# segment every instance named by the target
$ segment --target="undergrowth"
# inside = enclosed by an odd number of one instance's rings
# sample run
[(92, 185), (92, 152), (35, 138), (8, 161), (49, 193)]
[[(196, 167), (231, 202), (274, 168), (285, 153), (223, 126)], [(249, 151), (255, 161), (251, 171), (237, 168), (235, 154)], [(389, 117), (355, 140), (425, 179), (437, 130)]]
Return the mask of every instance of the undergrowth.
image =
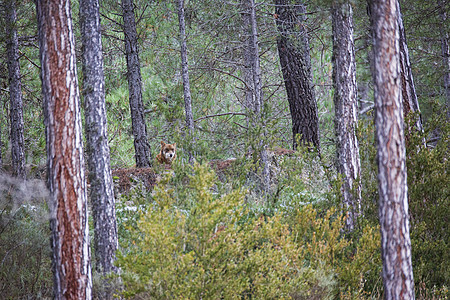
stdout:
[(121, 277), (124, 285), (122, 295), (126, 297), (141, 297), (149, 299), (197, 298), (208, 299), (228, 298), (251, 299), (285, 298), (304, 299), (332, 299), (339, 295), (357, 296), (365, 293), (364, 286), (367, 278), (378, 272), (378, 229), (366, 225), (357, 242), (350, 241), (343, 236), (344, 217), (334, 209), (321, 213), (310, 205), (298, 206), (289, 213), (288, 219), (285, 212), (276, 212), (271, 216), (255, 213), (245, 200), (247, 192), (239, 188), (221, 194), (216, 187), (217, 179), (208, 167), (196, 164), (184, 192), (190, 204), (180, 208), (175, 197), (177, 188), (170, 185), (170, 178), (162, 181), (154, 191), (153, 201), (146, 211), (141, 211), (135, 225), (127, 228), (131, 238), (118, 254), (117, 264), (122, 270)]

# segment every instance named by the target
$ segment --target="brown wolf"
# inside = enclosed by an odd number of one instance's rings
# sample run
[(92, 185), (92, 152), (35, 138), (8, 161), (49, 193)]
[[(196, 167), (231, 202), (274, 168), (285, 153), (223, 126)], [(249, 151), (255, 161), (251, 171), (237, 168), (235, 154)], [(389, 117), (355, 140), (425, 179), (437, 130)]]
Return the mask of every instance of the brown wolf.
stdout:
[(171, 165), (172, 163), (176, 158), (176, 143), (172, 144), (167, 144), (163, 141), (161, 141), (161, 148), (160, 152), (156, 157), (159, 163)]

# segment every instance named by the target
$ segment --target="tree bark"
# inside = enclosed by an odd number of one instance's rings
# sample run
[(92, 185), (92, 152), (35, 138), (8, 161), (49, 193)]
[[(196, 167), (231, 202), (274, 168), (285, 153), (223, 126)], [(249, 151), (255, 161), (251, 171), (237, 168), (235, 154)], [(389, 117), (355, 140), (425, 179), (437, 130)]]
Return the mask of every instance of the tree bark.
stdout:
[(125, 47), (127, 63), (127, 76), (129, 88), (129, 96), (132, 124), (132, 129), (134, 140), (136, 166), (138, 168), (152, 166), (150, 161), (151, 155), (150, 146), (147, 139), (147, 130), (144, 115), (144, 107), (142, 97), (142, 81), (140, 67), (139, 54), (133, 0), (122, 0), (125, 42)]
[(305, 26), (306, 16), (306, 8), (302, 1), (295, 1), (295, 5), (289, 0), (275, 0), (275, 12), (276, 22), (279, 34), (277, 42), (279, 57), (292, 119), (293, 144), (294, 150), (297, 146), (297, 139), (299, 134), (301, 137), (301, 142), (305, 144), (310, 143), (318, 149), (320, 149), (319, 136), (318, 113), (312, 81), (311, 61), (309, 49), (309, 43), (307, 31)]
[(188, 147), (189, 163), (193, 164), (194, 160), (193, 152), (194, 142), (194, 122), (193, 117), (191, 95), (189, 77), (188, 63), (187, 54), (186, 35), (185, 28), (184, 5), (184, 0), (178, 0), (178, 12), (179, 24), (180, 38), (182, 69), (183, 86), (185, 107), (186, 121), (186, 126), (188, 130), (189, 138), (189, 142), (192, 144)]
[(24, 141), (24, 132), (23, 109), (21, 78), (19, 58), (18, 39), (16, 25), (16, 4), (15, 0), (5, 0), (6, 19), (7, 47), (9, 82), (10, 99), (11, 139), (11, 155), (13, 174), (18, 177), (25, 179), (25, 164)]
[(348, 212), (348, 217), (346, 220), (346, 230), (353, 231), (356, 223), (356, 219), (360, 213), (361, 209), (361, 186), (359, 181), (361, 170), (358, 141), (356, 136), (357, 122), (357, 97), (356, 74), (356, 66), (353, 33), (353, 13), (351, 5), (348, 0), (337, 0), (332, 2), (333, 60), (333, 77), (334, 93), (335, 115), (335, 125), (337, 140), (337, 146), (338, 172), (342, 175), (343, 181), (342, 191), (343, 199), (343, 203)]
[(243, 23), (249, 27), (245, 28), (247, 32), (244, 53), (244, 64), (246, 67), (246, 71), (244, 75), (246, 82), (246, 110), (248, 115), (249, 125), (253, 129), (258, 129), (254, 132), (261, 132), (261, 136), (257, 137), (257, 144), (256, 149), (259, 153), (261, 168), (262, 166), (261, 181), (262, 189), (266, 195), (269, 193), (270, 179), (269, 161), (267, 151), (266, 135), (264, 121), (264, 113), (262, 109), (263, 105), (263, 94), (260, 62), (258, 40), (258, 32), (256, 16), (256, 5), (254, 0), (242, 0), (243, 14)]
[(378, 176), (379, 188), (379, 211), (383, 268), (383, 278), (385, 299), (414, 299), (414, 285), (411, 258), (411, 244), (409, 230), (406, 159), (403, 122), (401, 68), (400, 63), (399, 27), (398, 23), (399, 15), (397, 0), (372, 0), (372, 30), (374, 41), (374, 69), (375, 117), (377, 144)]
[[(406, 118), (409, 113), (417, 113), (418, 115), (415, 124), (417, 130), (423, 131), (423, 128), (420, 113), (419, 105), (414, 83), (406, 39), (405, 29), (404, 29), (402, 17), (400, 8), (399, 1), (397, 0), (398, 21), (399, 31), (400, 57), (401, 79), (401, 85), (403, 108), (404, 117)], [(411, 129), (409, 128), (405, 135), (408, 135)]]
[(249, 28), (251, 28), (249, 1), (245, 0), (241, 0), (242, 12), (242, 24), (243, 26), (242, 31), (244, 32), (243, 37), (243, 70), (243, 81), (245, 84), (244, 88), (245, 96), (245, 102), (244, 102), (246, 114), (247, 127), (249, 127), (253, 120), (252, 112), (254, 112), (258, 110), (256, 102), (254, 98), (254, 85), (252, 67), (252, 53), (251, 55), (253, 42), (252, 41), (252, 37), (249, 33)]
[(82, 141), (82, 130), (76, 64), (75, 47), (73, 27), (71, 16), (71, 6), (69, 0), (37, 0), (37, 9), (40, 49), (42, 90), (46, 131), (47, 171), (51, 211), (50, 222), (52, 233), (52, 264), (54, 275), (54, 298), (59, 299), (90, 299), (92, 287), (91, 275), (87, 200)]
[[(114, 265), (115, 255), (118, 245), (114, 192), (110, 164), (110, 153), (107, 136), (107, 123), (105, 103), (105, 87), (103, 65), (103, 57), (100, 28), (99, 0), (80, 0), (80, 24), (81, 28), (83, 80), (82, 91), (85, 109), (85, 129), (87, 144), (86, 148), (88, 161), (90, 189), (90, 197), (92, 204), (92, 208), (95, 233), (94, 245), (97, 270), (105, 275), (110, 272), (114, 272), (118, 269)], [(103, 298), (112, 298), (111, 292), (101, 296)]]
[[(0, 109), (0, 172), (3, 168), (3, 158), (2, 154), (3, 146), (4, 146), (2, 140), (2, 133), (3, 115), (3, 111), (4, 110)], [(2, 94), (0, 94), (0, 106), (3, 101), (2, 100)]]

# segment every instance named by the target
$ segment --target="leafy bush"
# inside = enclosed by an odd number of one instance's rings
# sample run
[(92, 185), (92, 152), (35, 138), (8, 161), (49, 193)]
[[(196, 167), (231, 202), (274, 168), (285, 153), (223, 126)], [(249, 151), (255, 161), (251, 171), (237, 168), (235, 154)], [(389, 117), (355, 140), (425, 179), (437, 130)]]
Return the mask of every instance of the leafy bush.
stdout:
[[(449, 195), (450, 180), (448, 175), (449, 163), (449, 131), (450, 127), (445, 114), (434, 112), (432, 118), (424, 126), (424, 133), (413, 129), (407, 137), (407, 171), (410, 221), (411, 227), (412, 260), (416, 291), (416, 295), (426, 299), (439, 298), (448, 292), (450, 273), (450, 256), (449, 252), (450, 244), (449, 218), (450, 214)], [(378, 224), (378, 199), (376, 153), (376, 149), (374, 141), (374, 128), (372, 120), (365, 120), (360, 123), (359, 130), (360, 149), (362, 168), (362, 185), (364, 218), (363, 223), (368, 224)], [(407, 118), (405, 128), (414, 128), (415, 118), (418, 116), (412, 115)], [(438, 136), (435, 146), (429, 144), (425, 147), (424, 140)], [(440, 110), (436, 107), (436, 111)]]
[(45, 201), (47, 194), (44, 184), (38, 181), (23, 181), (12, 178), (5, 174), (0, 174), (0, 293), (2, 299), (16, 299), (51, 298), (53, 291), (50, 254), (50, 228), (48, 224), (48, 211)]
[[(445, 114), (434, 113), (433, 118), (428, 122), (424, 132), (413, 132), (407, 143), (407, 156), (408, 186), (411, 222), (411, 236), (414, 273), (416, 285), (421, 286), (425, 285), (428, 289), (446, 287), (450, 287), (450, 232), (449, 228), (450, 218), (450, 204), (449, 200), (450, 190), (450, 179), (448, 175), (449, 165), (449, 153), (450, 145), (449, 141), (450, 127)], [(439, 138), (434, 147), (426, 147), (423, 142), (425, 138), (438, 134)], [(412, 119), (410, 123), (414, 124)]]
[(272, 298), (325, 299), (335, 297), (339, 290), (350, 290), (352, 295), (357, 295), (371, 266), (370, 259), (378, 246), (378, 232), (373, 228), (367, 227), (357, 245), (353, 245), (342, 236), (343, 217), (334, 210), (327, 211), (324, 216), (309, 205), (295, 211), (292, 223), (287, 222), (284, 216), (277, 213), (270, 217), (250, 213), (244, 202), (245, 192), (239, 189), (223, 195), (213, 192), (217, 178), (205, 166), (195, 165), (194, 175), (190, 176), (186, 193), (192, 200), (185, 210), (176, 205), (174, 191), (165, 180), (155, 189), (154, 202), (146, 212), (141, 213), (136, 228), (131, 229), (131, 242), (118, 254), (117, 263), (122, 271), (121, 275), (124, 285), (123, 296), (128, 297), (138, 296), (158, 299), (189, 298), (217, 299), (224, 298), (250, 298), (263, 299)]

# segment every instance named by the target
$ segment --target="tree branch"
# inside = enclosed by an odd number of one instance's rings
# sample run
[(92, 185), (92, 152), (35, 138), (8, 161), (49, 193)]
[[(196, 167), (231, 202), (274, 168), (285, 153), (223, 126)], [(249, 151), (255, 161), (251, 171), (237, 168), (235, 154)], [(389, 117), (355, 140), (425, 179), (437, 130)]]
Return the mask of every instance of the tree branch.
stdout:
[(245, 113), (237, 112), (227, 112), (229, 113), (225, 113), (210, 115), (204, 116), (199, 118), (193, 121), (195, 122), (209, 118), (218, 117), (218, 116), (233, 115), (233, 116), (235, 115), (239, 115), (246, 116), (246, 114)]

